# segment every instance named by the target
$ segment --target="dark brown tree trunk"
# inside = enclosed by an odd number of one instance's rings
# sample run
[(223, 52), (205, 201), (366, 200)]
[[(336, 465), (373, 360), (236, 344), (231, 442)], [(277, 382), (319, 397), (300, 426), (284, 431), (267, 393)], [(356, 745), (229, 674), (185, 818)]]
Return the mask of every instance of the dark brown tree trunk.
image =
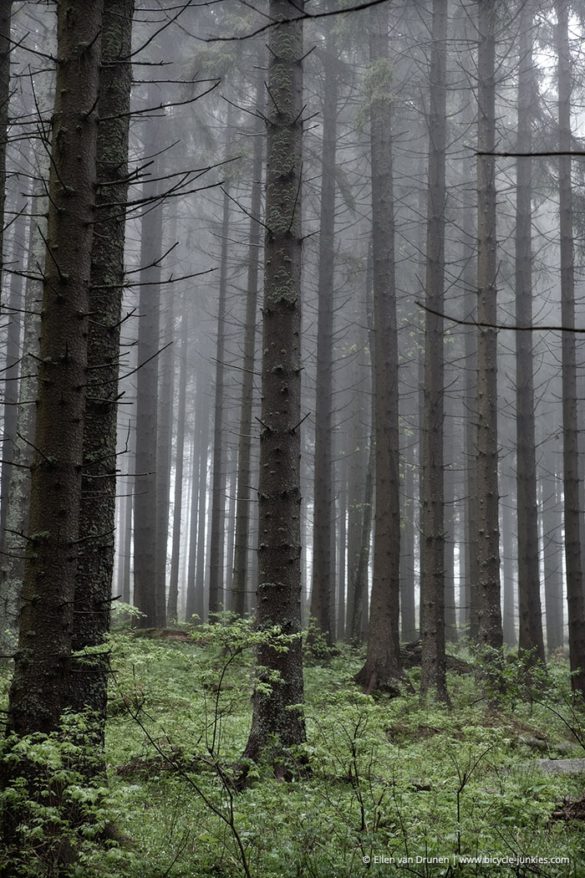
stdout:
[[(503, 639), (500, 600), (500, 571), (498, 503), (497, 368), (497, 331), (486, 327), (478, 330), (476, 406), (477, 426), (477, 546), (479, 587), (479, 641), (483, 644), (495, 648), (501, 647)], [(493, 155), (479, 155), (477, 160), (478, 186), (478, 215), (477, 223), (478, 245), (478, 323), (493, 325), (497, 322), (496, 204), (495, 161)], [(492, 153), (495, 149), (495, 40), (496, 0), (480, 0), (478, 11), (478, 151)]]
[[(570, 665), (572, 673), (571, 682), (574, 691), (585, 696), (585, 610), (580, 535), (581, 502), (579, 478), (576, 349), (575, 334), (566, 330), (562, 335), (562, 398), (565, 561), (567, 587)], [(561, 324), (570, 330), (575, 325), (574, 257), (571, 156), (559, 156), (560, 238), (561, 286)], [(556, 7), (558, 22), (556, 32), (558, 67), (558, 97), (559, 149), (564, 152), (572, 147), (571, 118), (572, 66), (569, 43), (569, 5), (567, 0), (557, 0)]]
[[(532, 350), (533, 340), (530, 332), (517, 332), (516, 337), (516, 406), (517, 508), (518, 551), (519, 651), (532, 651), (534, 659), (545, 660), (541, 613), (536, 469), (534, 384)], [(515, 273), (516, 295), (516, 324), (529, 327), (532, 323), (532, 163), (531, 158), (519, 158), (516, 164), (517, 187), (516, 206), (516, 254)], [(532, 3), (528, 2), (522, 6), (519, 29), (518, 110), (517, 150), (530, 153), (532, 147), (533, 100), (537, 90), (533, 54), (533, 35), (534, 17)]]
[(261, 126), (261, 118), (264, 113), (264, 72), (259, 66), (256, 87), (255, 107), (260, 119), (255, 131), (252, 170), (253, 179), (250, 209), (251, 218), (249, 230), (248, 271), (247, 277), (242, 390), (239, 433), (235, 552), (232, 589), (233, 593), (233, 610), (239, 615), (244, 615), (246, 604), (246, 594), (250, 580), (248, 568), (250, 536), (251, 494), (252, 419), (254, 396), (254, 373), (260, 261), (262, 193), (262, 176), (264, 145)]
[(74, 629), (74, 590), (79, 548), (81, 491), (90, 275), (95, 209), (98, 90), (103, 3), (98, 0), (90, 5), (73, 0), (58, 6), (58, 52), (56, 94), (53, 122), (48, 241), (44, 279), (39, 372), (39, 392), (34, 443), (37, 450), (32, 469), (30, 521), (18, 649), (9, 700), (7, 730), (20, 736), (36, 732), (47, 733), (57, 729), (68, 700), (70, 659)]
[[(303, 24), (289, 20), (304, 12), (304, 0), (291, 5), (287, 0), (270, 0), (269, 11), (272, 21), (289, 21), (270, 30), (268, 88), (271, 100), (267, 108), (267, 127), (265, 275), (263, 322), (262, 394), (260, 449), (258, 582), (257, 597), (257, 622), (260, 629), (276, 625), (287, 635), (299, 635), (301, 624), (300, 466), (301, 378), (300, 341), (301, 319), (301, 218), (303, 99)], [(257, 760), (270, 745), (276, 770), (283, 752), (305, 740), (305, 725), (301, 707), (304, 697), (301, 641), (298, 636), (283, 653), (263, 644), (257, 653), (261, 679), (278, 671), (280, 682), (272, 683), (270, 692), (256, 690), (253, 699), (253, 721), (244, 756)]]
[(335, 223), (335, 178), (338, 94), (335, 26), (330, 24), (323, 52), (324, 90), (323, 105), (323, 128), (321, 162), (320, 244), (319, 249), (315, 429), (313, 547), (312, 581), (310, 615), (328, 642), (333, 642), (335, 629), (335, 581), (334, 562), (331, 551), (333, 511), (332, 467), (333, 347), (333, 305), (335, 256), (334, 245)]
[[(97, 169), (99, 186), (96, 203), (98, 211), (92, 247), (89, 310), (100, 317), (89, 323), (87, 387), (83, 425), (83, 469), (79, 526), (82, 537), (75, 581), (74, 614), (71, 644), (76, 656), (72, 659), (66, 705), (74, 712), (88, 711), (88, 732), (99, 751), (103, 751), (106, 713), (108, 666), (107, 638), (110, 622), (110, 602), (113, 570), (116, 493), (117, 409), (121, 312), (124, 277), (125, 214), (118, 205), (126, 203), (128, 190), (127, 175), (129, 114), (132, 73), (129, 61), (134, 0), (104, 0), (104, 22), (102, 32), (102, 57), (98, 112), (100, 119), (97, 146)], [(77, 655), (86, 649), (90, 654)]]
[(446, 78), (447, 0), (433, 0), (430, 84), (428, 200), (426, 287), (426, 304), (428, 309), (425, 313), (425, 360), (422, 462), (421, 581), (421, 692), (433, 690), (440, 699), (446, 700), (445, 621), (444, 596), (445, 586), (444, 459), (443, 449), (444, 429), (444, 389), (443, 318), (437, 315), (444, 311), (445, 235), (445, 208), (446, 194), (445, 171), (446, 133)]
[(367, 691), (380, 690), (395, 692), (400, 672), (399, 606), (400, 572), (400, 503), (398, 407), (398, 359), (394, 257), (394, 234), (390, 80), (391, 76), (388, 35), (388, 10), (385, 5), (373, 9), (370, 39), (370, 60), (387, 86), (386, 94), (379, 88), (370, 105), (373, 248), (373, 370), (374, 392), (375, 492), (373, 580), (368, 631), (368, 645), (365, 665), (355, 678)]

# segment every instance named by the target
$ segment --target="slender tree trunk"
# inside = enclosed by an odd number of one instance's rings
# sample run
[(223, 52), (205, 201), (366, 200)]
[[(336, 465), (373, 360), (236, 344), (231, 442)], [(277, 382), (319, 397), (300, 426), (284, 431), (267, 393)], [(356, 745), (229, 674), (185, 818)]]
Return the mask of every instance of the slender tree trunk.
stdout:
[(406, 452), (404, 462), (404, 497), (402, 513), (404, 523), (401, 538), (401, 578), (400, 599), (401, 639), (407, 643), (417, 638), (415, 611), (415, 583), (414, 579), (415, 561), (415, 548), (414, 537), (415, 533), (414, 510), (415, 505), (414, 490), (414, 445), (411, 441)]
[(445, 260), (445, 219), (446, 85), (447, 0), (433, 0), (430, 76), (429, 155), (427, 243), (426, 302), (428, 309), (425, 313), (425, 360), (422, 469), (423, 473), (422, 489), (421, 626), (422, 655), (421, 666), (421, 692), (435, 691), (439, 698), (446, 700), (445, 619), (444, 597), (445, 583), (444, 460), (443, 448), (444, 428), (444, 389), (443, 318), (437, 315), (443, 312)]
[[(224, 190), (221, 235), (221, 245), (215, 364), (215, 386), (212, 484), (211, 503), (209, 577), (209, 613), (216, 613), (224, 608), (224, 590), (225, 586), (224, 567), (225, 508), (226, 494), (226, 459), (224, 435), (225, 400), (226, 308), (228, 273), (228, 257), (230, 218), (230, 209), (229, 184), (225, 183)], [(232, 105), (228, 104), (226, 127), (225, 159), (229, 159), (231, 151), (232, 121)]]
[[(495, 648), (501, 647), (503, 639), (500, 600), (500, 570), (498, 500), (497, 371), (497, 331), (486, 327), (479, 329), (477, 352), (478, 363), (476, 412), (477, 418), (477, 459), (478, 533), (477, 546), (479, 585), (479, 639), (482, 644)], [(495, 161), (493, 155), (478, 155), (478, 323), (494, 325), (497, 321), (496, 254), (496, 206)], [(478, 150), (493, 154), (495, 148), (495, 40), (496, 0), (480, 0), (478, 12), (479, 50), (478, 55)]]
[[(566, 330), (562, 335), (562, 399), (565, 556), (567, 587), (570, 663), (572, 673), (571, 682), (574, 691), (585, 696), (585, 610), (580, 538), (581, 499), (579, 479), (576, 350), (575, 334)], [(570, 330), (575, 324), (574, 258), (571, 156), (559, 156), (560, 238), (561, 286), (561, 324)], [(556, 0), (557, 23), (559, 146), (560, 151), (571, 149), (571, 106), (572, 76), (568, 29), (569, 7), (567, 0)]]
[[(517, 506), (518, 555), (519, 649), (533, 652), (533, 658), (545, 661), (541, 614), (535, 438), (535, 406), (532, 349), (533, 341), (530, 332), (517, 332), (516, 337), (516, 406)], [(516, 294), (516, 324), (524, 326), (532, 325), (532, 159), (520, 157), (516, 164), (517, 185), (516, 214), (516, 257), (515, 272)], [(533, 6), (528, 2), (522, 7), (519, 32), (518, 117), (517, 150), (529, 153), (532, 147), (533, 96), (538, 88), (534, 80), (533, 39)]]
[[(346, 462), (343, 458), (338, 465), (341, 471), (339, 475), (340, 481), (337, 508), (337, 545), (336, 558), (337, 562), (336, 615), (336, 640), (342, 640), (345, 636), (346, 583), (347, 577), (346, 555), (347, 547), (347, 471)], [(335, 539), (335, 528), (332, 535)]]
[[(32, 454), (32, 443), (34, 437), (36, 404), (38, 389), (37, 369), (39, 350), (40, 318), (38, 314), (39, 302), (42, 296), (41, 284), (31, 276), (43, 259), (44, 244), (41, 232), (46, 236), (46, 225), (42, 220), (40, 224), (30, 223), (27, 264), (27, 275), (24, 303), (24, 332), (18, 394), (17, 419), (12, 457), (13, 464), (7, 488), (6, 507), (6, 524), (2, 539), (2, 563), (0, 585), (0, 615), (2, 622), (0, 630), (0, 644), (5, 655), (13, 648), (17, 632), (17, 626), (23, 577), (29, 514)], [(45, 207), (45, 200), (35, 196), (32, 202), (32, 214), (41, 213)]]
[[(140, 627), (162, 627), (166, 610), (164, 588), (157, 575), (156, 554), (157, 519), (156, 473), (157, 463), (157, 408), (160, 338), (160, 291), (163, 224), (163, 208), (160, 202), (149, 206), (142, 219), (141, 233), (139, 313), (136, 421), (136, 474), (134, 498), (134, 603), (143, 615), (138, 622)], [(158, 120), (149, 120), (144, 150), (146, 160), (156, 154), (160, 148)], [(144, 197), (157, 197), (156, 184), (143, 186)], [(146, 100), (149, 107), (156, 104), (155, 87), (151, 86)], [(156, 159), (153, 174), (158, 175)]]
[(503, 531), (502, 535), (503, 547), (502, 569), (503, 585), (503, 642), (510, 647), (517, 645), (516, 622), (515, 581), (514, 575), (515, 571), (514, 558), (515, 547), (514, 536), (515, 524), (514, 520), (516, 511), (513, 505), (513, 498), (507, 497), (502, 504), (502, 523)]
[[(110, 626), (110, 603), (114, 557), (116, 490), (117, 413), (120, 329), (124, 275), (124, 248), (125, 216), (119, 205), (127, 202), (127, 166), (130, 96), (132, 73), (128, 57), (130, 53), (134, 0), (104, 0), (104, 20), (102, 32), (102, 58), (98, 112), (101, 120), (98, 132), (97, 157), (98, 188), (97, 203), (98, 211), (91, 256), (91, 279), (89, 310), (100, 318), (90, 322), (88, 340), (88, 383), (83, 422), (83, 465), (79, 527), (82, 538), (75, 580), (74, 613), (71, 646), (76, 655), (72, 660), (66, 704), (73, 712), (89, 711), (87, 732), (103, 755), (109, 663), (105, 644)], [(100, 758), (88, 769), (90, 773), (104, 767)], [(78, 655), (86, 649), (90, 654)]]
[[(18, 381), (21, 348), (23, 298), (23, 275), (15, 271), (11, 274), (10, 281), (7, 314), (9, 322), (6, 337), (6, 358), (3, 374), (3, 434), (1, 446), (0, 519), (0, 536), (2, 552), (4, 550), (7, 511), (8, 507), (9, 485), (14, 468), (11, 464), (14, 458), (17, 425)], [(25, 216), (20, 216), (15, 223), (15, 232), (13, 242), (13, 251), (15, 259), (21, 259), (26, 251), (27, 221)]]
[(328, 31), (323, 54), (324, 87), (323, 110), (323, 128), (321, 164), (320, 244), (319, 248), (315, 433), (313, 555), (311, 602), (310, 614), (329, 643), (333, 641), (335, 629), (334, 608), (334, 565), (331, 553), (333, 509), (332, 474), (333, 336), (333, 309), (335, 254), (334, 245), (335, 223), (335, 177), (338, 87), (335, 31), (332, 24)]
[[(157, 421), (156, 504), (156, 570), (157, 588), (161, 594), (161, 600), (164, 604), (164, 615), (162, 624), (166, 624), (167, 591), (166, 586), (170, 512), (170, 484), (172, 461), (172, 450), (175, 354), (173, 342), (174, 338), (174, 321), (175, 315), (174, 294), (165, 296), (166, 313), (159, 362), (159, 391)], [(170, 239), (174, 243), (174, 228)]]
[(179, 568), (181, 545), (183, 503), (184, 455), (186, 411), (187, 370), (187, 356), (189, 333), (189, 313), (184, 302), (181, 331), (180, 363), (176, 442), (173, 525), (172, 534), (172, 544), (171, 567), (167, 614), (168, 620), (176, 622), (178, 618)]
[[(268, 89), (271, 99), (267, 112), (267, 170), (264, 309), (263, 316), (262, 400), (260, 448), (258, 584), (257, 595), (257, 621), (260, 629), (277, 624), (286, 635), (299, 635), (301, 624), (300, 463), (301, 381), (300, 338), (301, 321), (301, 217), (303, 98), (303, 24), (289, 20), (304, 12), (304, 0), (291, 5), (287, 0), (270, 0), (269, 13), (272, 21), (290, 21), (270, 29)], [(244, 756), (257, 760), (270, 745), (276, 771), (282, 772), (282, 752), (305, 741), (305, 724), (301, 708), (304, 698), (301, 642), (298, 636), (282, 653), (265, 644), (258, 651), (259, 672), (262, 679), (276, 671), (281, 675), (279, 682), (271, 684), (270, 692), (256, 690), (253, 699), (253, 721)]]
[(239, 434), (235, 548), (233, 579), (233, 610), (240, 616), (245, 613), (247, 587), (250, 580), (248, 567), (250, 536), (251, 492), (252, 419), (254, 396), (254, 373), (259, 282), (259, 272), (261, 237), (262, 177), (264, 137), (261, 127), (264, 110), (264, 73), (260, 66), (257, 75), (255, 106), (260, 118), (255, 130), (252, 171), (253, 178), (250, 209), (251, 217), (249, 232), (248, 267), (246, 301), (242, 389)]
[(562, 565), (562, 504), (560, 481), (555, 473), (555, 467), (552, 455), (548, 458), (549, 464), (546, 468), (550, 474), (550, 481), (541, 480), (541, 496), (543, 543), (547, 651), (550, 655), (562, 647), (564, 642), (563, 629), (563, 588)]
[(4, 259), (4, 238), (5, 216), (6, 182), (6, 159), (8, 132), (8, 120), (10, 93), (10, 61), (11, 45), (10, 41), (13, 0), (4, 0), (0, 6), (0, 291), (2, 286)]
[(47, 733), (57, 729), (68, 700), (69, 674), (74, 618), (73, 612), (79, 536), (89, 300), (88, 296), (95, 211), (97, 124), (97, 106), (103, 3), (98, 0), (90, 5), (73, 0), (58, 6), (58, 50), (56, 96), (53, 118), (53, 146), (49, 186), (49, 220), (43, 292), (38, 402), (34, 444), (37, 450), (32, 470), (30, 521), (18, 648), (8, 710), (7, 730), (20, 736), (36, 732)]
[(400, 503), (398, 407), (398, 359), (394, 257), (393, 180), (392, 173), (390, 79), (391, 75), (388, 35), (388, 10), (385, 5), (373, 9), (370, 39), (370, 60), (387, 83), (387, 94), (376, 93), (370, 107), (372, 188), (374, 341), (373, 350), (375, 464), (375, 507), (373, 577), (366, 663), (355, 678), (367, 691), (378, 690), (396, 691), (396, 682), (400, 674), (399, 607), (400, 571)]

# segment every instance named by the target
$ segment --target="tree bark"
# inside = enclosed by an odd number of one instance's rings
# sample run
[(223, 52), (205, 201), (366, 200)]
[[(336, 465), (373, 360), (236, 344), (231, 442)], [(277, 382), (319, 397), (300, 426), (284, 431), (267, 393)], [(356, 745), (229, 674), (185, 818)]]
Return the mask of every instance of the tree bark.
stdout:
[(11, 45), (10, 41), (13, 0), (4, 0), (0, 9), (0, 291), (2, 287), (4, 260), (4, 238), (5, 216), (6, 186), (6, 162), (10, 92), (10, 63)]
[[(533, 339), (530, 332), (517, 332), (516, 337), (516, 407), (517, 507), (518, 552), (519, 651), (531, 651), (533, 658), (543, 661), (545, 657), (541, 615), (535, 432), (535, 407), (532, 350)], [(516, 324), (523, 326), (532, 326), (532, 159), (520, 157), (516, 164), (516, 233), (515, 246)], [(518, 109), (517, 150), (529, 153), (532, 148), (533, 97), (537, 87), (534, 80), (533, 39), (533, 5), (528, 1), (522, 7), (519, 30)]]
[(373, 574), (366, 663), (355, 679), (366, 691), (383, 690), (395, 693), (400, 672), (399, 609), (400, 570), (400, 504), (398, 406), (398, 358), (394, 259), (394, 236), (390, 70), (388, 31), (388, 8), (381, 6), (373, 9), (370, 39), (370, 60), (374, 70), (375, 88), (370, 107), (372, 194), (373, 298), (373, 375), (374, 389), (375, 491)]
[(167, 613), (168, 620), (175, 623), (178, 619), (179, 566), (181, 547), (183, 500), (184, 458), (186, 415), (187, 367), (187, 357), (189, 334), (189, 314), (184, 301), (181, 330), (179, 386), (178, 390), (175, 473), (171, 565)]
[(96, 205), (98, 209), (92, 247), (89, 311), (100, 316), (89, 323), (87, 385), (83, 426), (83, 468), (79, 522), (81, 540), (75, 582), (73, 630), (71, 644), (75, 654), (90, 649), (90, 654), (73, 656), (65, 705), (74, 712), (88, 711), (88, 731), (94, 744), (103, 752), (107, 701), (108, 653), (106, 642), (110, 624), (110, 603), (114, 557), (114, 538), (116, 505), (117, 415), (120, 333), (124, 276), (125, 213), (118, 205), (126, 203), (128, 191), (127, 170), (130, 97), (132, 74), (130, 61), (132, 24), (134, 0), (104, 0), (104, 20), (102, 32), (102, 55), (98, 110), (97, 171), (99, 184)]
[[(572, 673), (571, 681), (574, 692), (585, 695), (585, 610), (580, 534), (581, 500), (579, 479), (576, 345), (574, 332), (566, 331), (562, 333), (562, 399), (565, 556), (567, 587), (570, 665)], [(570, 330), (575, 324), (574, 256), (571, 156), (559, 156), (560, 244), (561, 286), (561, 324)], [(559, 150), (571, 150), (571, 116), (572, 66), (569, 43), (569, 5), (567, 0), (557, 0), (556, 7), (557, 15), (556, 42), (558, 70), (558, 100)]]
[[(444, 456), (444, 389), (443, 318), (427, 310), (425, 314), (425, 360), (422, 469), (423, 473), (422, 487), (421, 628), (421, 690), (424, 694), (432, 689), (440, 699), (446, 700), (445, 619), (444, 595), (445, 589)], [(426, 293), (427, 308), (442, 314), (444, 306), (445, 241), (445, 210), (446, 194), (445, 171), (446, 136), (446, 68), (447, 0), (433, 0), (430, 75), (429, 149)]]
[(30, 519), (18, 648), (15, 658), (15, 671), (10, 691), (7, 730), (20, 736), (36, 732), (47, 733), (57, 729), (68, 701), (69, 675), (74, 619), (73, 610), (79, 539), (89, 300), (89, 290), (95, 209), (98, 88), (103, 4), (100, 0), (89, 5), (78, 0), (58, 5), (58, 50), (56, 95), (52, 126), (52, 156), (49, 183), (49, 219), (42, 308), (38, 403), (34, 444), (37, 449), (32, 469)]
[(335, 573), (331, 550), (332, 542), (333, 501), (332, 482), (333, 330), (333, 307), (335, 254), (334, 245), (335, 223), (335, 178), (338, 86), (336, 63), (336, 42), (334, 26), (330, 24), (323, 52), (324, 92), (323, 101), (323, 128), (321, 160), (320, 242), (319, 249), (315, 426), (313, 554), (311, 602), (310, 613), (326, 640), (331, 643), (335, 636)]
[[(477, 359), (477, 460), (478, 534), (477, 545), (479, 588), (479, 642), (495, 649), (501, 647), (503, 640), (500, 599), (500, 570), (498, 500), (497, 371), (497, 331), (489, 328), (481, 328), (478, 332)], [(478, 323), (494, 325), (497, 321), (496, 205), (495, 162), (493, 155), (479, 155), (477, 167), (478, 179), (478, 219), (477, 223), (478, 245)], [(478, 150), (493, 153), (495, 149), (495, 40), (496, 0), (480, 0), (478, 12)]]
[(290, 747), (305, 742), (305, 724), (301, 707), (304, 697), (301, 641), (299, 637), (301, 623), (300, 465), (301, 379), (300, 341), (301, 319), (301, 218), (303, 97), (303, 24), (290, 19), (304, 13), (304, 0), (291, 5), (287, 0), (270, 0), (269, 13), (272, 21), (286, 21), (270, 30), (268, 90), (271, 99), (267, 111), (267, 141), (265, 275), (263, 323), (262, 390), (260, 453), (257, 622), (260, 629), (276, 625), (287, 635), (297, 636), (284, 653), (262, 644), (258, 652), (259, 673), (263, 679), (277, 671), (281, 680), (271, 684), (270, 692), (256, 690), (253, 699), (253, 719), (245, 756), (257, 761), (271, 745), (275, 769)]
[(258, 300), (261, 234), (262, 188), (262, 175), (264, 144), (261, 119), (265, 111), (263, 70), (259, 66), (256, 86), (255, 107), (259, 117), (255, 130), (252, 169), (253, 178), (250, 209), (251, 217), (249, 231), (248, 270), (247, 277), (242, 389), (239, 434), (235, 550), (232, 590), (233, 594), (233, 610), (240, 616), (244, 615), (246, 604), (246, 593), (250, 580), (248, 568), (250, 535), (251, 495), (252, 419), (254, 396), (254, 373)]
[[(156, 554), (157, 519), (156, 510), (157, 426), (157, 408), (160, 338), (160, 291), (163, 224), (163, 205), (159, 202), (149, 205), (142, 219), (141, 232), (139, 311), (139, 323), (137, 352), (138, 360), (136, 402), (136, 469), (134, 500), (134, 604), (143, 613), (138, 622), (139, 627), (163, 627), (166, 610), (164, 589), (157, 577)], [(160, 150), (158, 119), (149, 122), (144, 145), (144, 154), (147, 161)], [(156, 183), (143, 186), (143, 197), (156, 197), (158, 193)], [(156, 104), (156, 87), (150, 86), (146, 99), (148, 107)], [(155, 158), (152, 173), (155, 178), (159, 175), (159, 164)]]

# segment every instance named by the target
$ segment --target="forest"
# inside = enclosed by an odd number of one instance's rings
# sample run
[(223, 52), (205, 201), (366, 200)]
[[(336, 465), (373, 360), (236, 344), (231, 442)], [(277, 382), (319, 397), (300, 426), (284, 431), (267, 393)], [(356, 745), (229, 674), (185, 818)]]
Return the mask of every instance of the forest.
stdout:
[(0, 0), (0, 877), (5, 878), (352, 878), (362, 876), (585, 878), (585, 5), (570, 0)]

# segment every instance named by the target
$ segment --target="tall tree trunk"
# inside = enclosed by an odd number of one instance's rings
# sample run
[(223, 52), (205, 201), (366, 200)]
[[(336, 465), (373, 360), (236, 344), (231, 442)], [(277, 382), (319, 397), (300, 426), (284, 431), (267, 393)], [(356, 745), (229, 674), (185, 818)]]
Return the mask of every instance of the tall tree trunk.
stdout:
[[(11, 275), (10, 280), (7, 314), (9, 322), (6, 337), (6, 358), (3, 374), (3, 408), (4, 412), (3, 423), (3, 434), (1, 446), (0, 517), (0, 540), (4, 551), (5, 534), (8, 505), (9, 485), (14, 468), (11, 464), (14, 458), (17, 424), (18, 382), (21, 347), (23, 299), (23, 275), (15, 270)], [(27, 228), (27, 221), (24, 215), (17, 218), (12, 248), (15, 259), (21, 259), (26, 250)]]
[(38, 399), (34, 445), (37, 450), (32, 469), (30, 521), (18, 649), (9, 700), (7, 729), (20, 736), (36, 732), (47, 733), (57, 729), (68, 700), (70, 662), (74, 621), (73, 612), (79, 538), (89, 300), (92, 245), (95, 214), (97, 126), (97, 107), (103, 3), (99, 0), (90, 5), (72, 0), (58, 6), (58, 52), (56, 94), (53, 118), (52, 155), (49, 183), (49, 220), (43, 292)]
[(434, 691), (440, 699), (446, 699), (445, 621), (444, 597), (445, 578), (444, 467), (443, 441), (444, 437), (444, 389), (443, 318), (437, 315), (443, 313), (445, 260), (445, 201), (446, 104), (447, 0), (433, 0), (430, 78), (429, 150), (426, 297), (427, 310), (425, 314), (425, 353), (422, 480), (421, 627), (422, 654), (421, 665), (421, 692)]
[(388, 36), (388, 10), (385, 5), (373, 9), (370, 39), (370, 61), (386, 88), (384, 95), (379, 81), (370, 108), (372, 193), (373, 293), (373, 351), (375, 470), (375, 498), (373, 578), (366, 663), (355, 678), (368, 692), (377, 689), (395, 692), (397, 679), (400, 675), (399, 608), (400, 570), (400, 505), (398, 407), (398, 357), (394, 260), (394, 237), (391, 106), (390, 87), (391, 73)]
[(104, 20), (102, 32), (102, 59), (98, 111), (100, 119), (97, 147), (98, 190), (96, 204), (98, 211), (92, 247), (89, 311), (98, 315), (89, 325), (87, 391), (83, 424), (83, 469), (79, 526), (82, 539), (75, 580), (74, 617), (71, 644), (75, 655), (72, 661), (66, 703), (73, 712), (89, 711), (87, 731), (94, 743), (103, 754), (107, 699), (108, 656), (105, 644), (110, 626), (110, 601), (114, 560), (114, 543), (116, 492), (117, 411), (121, 312), (124, 277), (125, 214), (119, 205), (126, 202), (128, 192), (127, 169), (130, 96), (132, 75), (130, 62), (132, 23), (134, 0), (104, 0)]
[[(497, 381), (497, 331), (484, 327), (478, 330), (476, 406), (477, 426), (477, 458), (478, 534), (477, 545), (479, 588), (479, 639), (482, 644), (495, 648), (501, 647), (503, 639), (500, 600), (500, 578), (498, 494)], [(478, 218), (477, 223), (478, 245), (478, 323), (493, 325), (497, 322), (496, 255), (496, 206), (495, 161), (493, 155), (478, 155)], [(492, 153), (495, 149), (495, 40), (496, 0), (480, 0), (478, 12), (478, 151)]]
[(184, 301), (181, 331), (179, 388), (178, 389), (175, 468), (174, 501), (172, 539), (171, 568), (167, 612), (168, 621), (176, 622), (178, 618), (179, 568), (181, 545), (183, 503), (184, 455), (186, 415), (187, 365), (187, 357), (189, 333), (189, 312)]
[[(157, 575), (156, 554), (157, 521), (156, 490), (157, 444), (157, 408), (160, 338), (160, 292), (163, 225), (163, 205), (159, 202), (148, 206), (142, 219), (141, 230), (139, 313), (136, 419), (136, 454), (134, 506), (134, 603), (142, 614), (138, 623), (140, 627), (159, 627), (163, 625), (166, 611), (164, 588)], [(158, 120), (149, 120), (143, 155), (148, 160), (160, 150)], [(158, 183), (143, 186), (143, 197), (157, 198)], [(156, 103), (155, 87), (151, 86), (146, 99), (150, 107)], [(158, 175), (158, 163), (155, 159), (153, 177)]]
[[(227, 460), (224, 437), (225, 393), (226, 317), (226, 307), (228, 276), (228, 258), (230, 215), (230, 203), (229, 184), (225, 183), (224, 190), (221, 231), (221, 245), (215, 364), (215, 386), (213, 452), (210, 535), (209, 580), (209, 613), (216, 613), (224, 608), (224, 547), (225, 525), (226, 477)], [(233, 112), (231, 102), (228, 106), (226, 125), (225, 159), (230, 159), (233, 122), (232, 118)]]
[(330, 25), (323, 51), (324, 90), (323, 105), (323, 128), (321, 162), (320, 244), (319, 249), (315, 426), (313, 550), (311, 604), (310, 613), (328, 642), (333, 642), (335, 629), (334, 608), (334, 586), (335, 578), (331, 553), (333, 510), (332, 471), (333, 341), (333, 309), (335, 254), (334, 245), (335, 223), (335, 179), (338, 85), (337, 78), (336, 42), (334, 25)]
[[(533, 340), (530, 332), (516, 332), (516, 406), (517, 506), (518, 551), (519, 651), (532, 651), (534, 659), (545, 660), (541, 614), (535, 437), (535, 406), (532, 349)], [(532, 326), (532, 162), (530, 158), (519, 158), (516, 164), (517, 187), (516, 208), (516, 254), (515, 273), (516, 295), (516, 324), (523, 326)], [(522, 7), (519, 30), (518, 119), (517, 150), (530, 153), (532, 146), (533, 97), (537, 87), (534, 80), (533, 39), (533, 5), (527, 1)]]
[[(172, 293), (165, 298), (166, 311), (159, 363), (159, 393), (157, 419), (156, 506), (156, 570), (157, 588), (161, 594), (161, 600), (164, 604), (164, 614), (162, 624), (166, 624), (167, 588), (166, 590), (170, 510), (170, 484), (172, 461), (172, 450), (175, 354), (173, 345), (174, 335), (174, 297)], [(175, 241), (174, 228), (171, 234), (171, 243)], [(176, 221), (173, 217), (172, 227), (176, 226)]]
[[(301, 381), (300, 339), (301, 321), (301, 218), (303, 99), (303, 24), (290, 19), (304, 12), (304, 0), (291, 4), (286, 0), (270, 0), (269, 11), (271, 21), (286, 21), (270, 29), (268, 89), (271, 98), (267, 113), (267, 141), (265, 271), (263, 323), (262, 393), (260, 449), (258, 581), (257, 596), (257, 621), (260, 629), (276, 624), (287, 635), (299, 635), (301, 624), (300, 463)], [(270, 692), (256, 690), (253, 699), (253, 720), (244, 756), (256, 760), (276, 741), (272, 759), (280, 763), (278, 752), (305, 741), (305, 725), (301, 707), (304, 697), (301, 642), (298, 636), (283, 653), (263, 644), (257, 653), (261, 679), (278, 671), (280, 682), (272, 683)]]
[(10, 62), (11, 44), (10, 40), (13, 0), (3, 0), (0, 9), (0, 291), (2, 286), (4, 259), (4, 238), (5, 216), (6, 182), (6, 157), (7, 149), (10, 90)]
[[(6, 506), (6, 524), (2, 539), (2, 563), (0, 583), (0, 644), (5, 655), (13, 648), (17, 632), (17, 625), (23, 576), (29, 515), (32, 454), (32, 442), (34, 438), (36, 402), (38, 391), (37, 367), (39, 351), (40, 319), (38, 308), (42, 293), (41, 284), (33, 278), (36, 266), (42, 262), (44, 249), (43, 234), (46, 239), (46, 222), (30, 224), (27, 263), (27, 276), (24, 301), (24, 332), (18, 389), (17, 418), (10, 476), (7, 487)], [(35, 214), (42, 213), (45, 208), (45, 200), (38, 196), (33, 199), (31, 212)]]
[(205, 589), (206, 527), (207, 482), (209, 433), (209, 401), (205, 385), (198, 375), (196, 390), (195, 422), (191, 504), (189, 556), (188, 563), (186, 605), (186, 621), (190, 621), (195, 613), (202, 622), (205, 617), (204, 595)]
[[(574, 691), (585, 696), (585, 607), (583, 591), (583, 572), (581, 564), (580, 528), (581, 506), (578, 453), (577, 381), (575, 335), (570, 331), (575, 325), (574, 256), (571, 157), (559, 155), (560, 243), (561, 283), (561, 323), (568, 331), (562, 332), (562, 397), (565, 558), (567, 586), (570, 664), (572, 673), (571, 682)], [(559, 150), (564, 151), (571, 150), (571, 104), (572, 76), (568, 29), (569, 9), (568, 0), (557, 0), (556, 7), (558, 24), (556, 30), (558, 69), (558, 98)]]
[(261, 126), (264, 113), (264, 72), (259, 66), (256, 85), (255, 107), (260, 120), (255, 130), (252, 170), (253, 179), (251, 196), (247, 279), (242, 388), (239, 434), (235, 548), (234, 566), (232, 587), (234, 612), (241, 616), (245, 613), (247, 587), (250, 580), (248, 568), (250, 535), (251, 489), (252, 419), (254, 396), (254, 372), (259, 281), (259, 272), (261, 237), (262, 175), (264, 144)]

